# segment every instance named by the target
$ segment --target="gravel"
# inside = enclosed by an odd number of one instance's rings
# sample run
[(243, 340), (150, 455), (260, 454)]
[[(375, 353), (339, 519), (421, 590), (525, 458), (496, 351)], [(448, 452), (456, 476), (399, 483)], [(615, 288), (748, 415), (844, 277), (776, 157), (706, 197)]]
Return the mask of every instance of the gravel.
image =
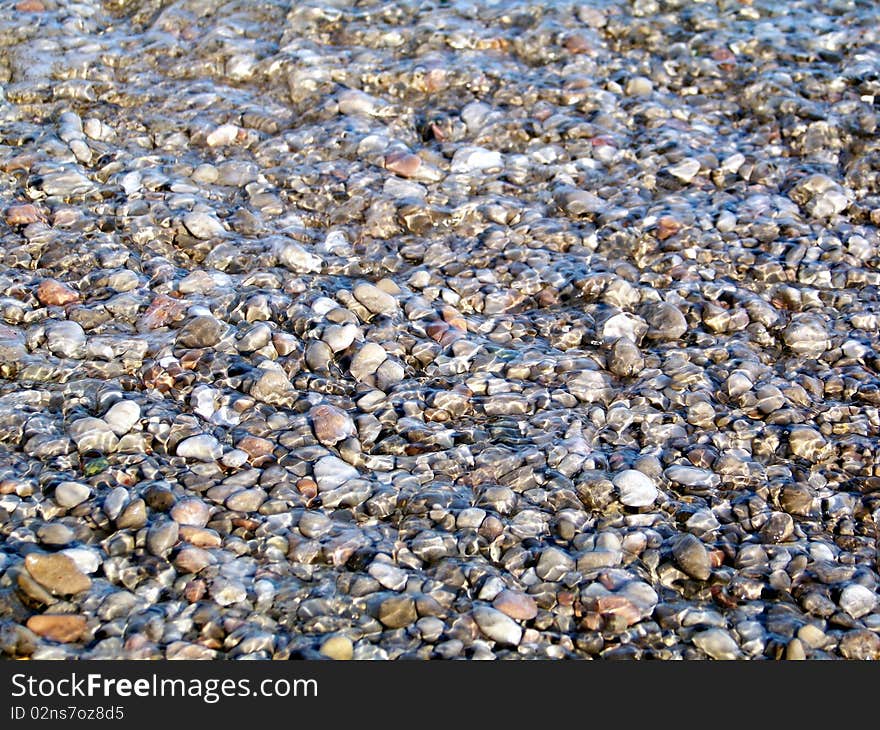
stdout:
[(0, 15), (0, 550), (0, 655), (37, 658), (186, 659), (878, 659), (880, 654), (876, 526), (880, 511), (880, 315), (880, 191), (877, 132), (879, 10), (868, 3), (521, 3), (320, 3), (25, 1), (5, 4)]

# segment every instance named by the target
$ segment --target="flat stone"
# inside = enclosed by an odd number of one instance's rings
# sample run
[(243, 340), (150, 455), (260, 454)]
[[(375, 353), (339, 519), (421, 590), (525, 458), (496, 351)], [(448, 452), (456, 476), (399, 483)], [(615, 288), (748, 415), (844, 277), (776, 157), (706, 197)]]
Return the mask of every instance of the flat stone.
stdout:
[(394, 314), (399, 308), (397, 301), (394, 297), (378, 288), (377, 286), (367, 283), (360, 283), (353, 288), (352, 292), (353, 296), (371, 312), (375, 314)]
[(314, 476), (320, 492), (326, 492), (335, 489), (350, 480), (358, 478), (360, 474), (354, 466), (333, 455), (320, 458), (313, 467)]
[(25, 559), (25, 567), (32, 578), (55, 595), (62, 596), (71, 596), (87, 590), (91, 587), (91, 579), (80, 571), (75, 562), (69, 557), (60, 553), (48, 554), (31, 553)]
[(191, 525), (200, 527), (204, 527), (210, 518), (211, 512), (210, 506), (200, 499), (194, 498), (186, 498), (176, 502), (170, 511), (170, 517), (177, 523), (181, 525)]
[(129, 400), (121, 400), (112, 405), (104, 415), (103, 419), (110, 429), (115, 435), (120, 437), (129, 432), (140, 419), (141, 410), (139, 405), (133, 401)]
[(688, 575), (698, 580), (707, 580), (711, 574), (711, 566), (708, 552), (704, 544), (696, 536), (689, 534), (684, 534), (674, 542), (672, 553), (677, 566)]
[(396, 629), (405, 627), (415, 622), (418, 618), (414, 599), (407, 595), (401, 595), (387, 598), (383, 600), (379, 608), (379, 621), (385, 626), (392, 629)]
[(707, 469), (683, 465), (674, 465), (667, 468), (664, 472), (664, 476), (671, 481), (684, 486), (692, 488), (710, 488), (716, 486), (720, 483), (720, 477)]
[(537, 576), (545, 581), (552, 582), (559, 581), (565, 574), (575, 569), (576, 565), (575, 560), (561, 550), (556, 548), (546, 548), (542, 552), (535, 569)]
[(694, 179), (701, 169), (701, 165), (698, 160), (691, 158), (686, 158), (668, 168), (667, 172), (674, 177), (685, 183), (689, 183)]
[(284, 373), (274, 369), (266, 369), (252, 387), (250, 395), (260, 401), (270, 404), (283, 404), (291, 397), (294, 391), (293, 387), (290, 381)]
[(370, 566), (368, 570), (369, 575), (378, 581), (381, 586), (387, 589), (395, 591), (402, 591), (406, 586), (408, 575), (406, 571), (398, 567), (388, 563), (380, 561), (374, 561)]
[(222, 223), (215, 217), (207, 213), (195, 211), (185, 215), (182, 221), (188, 232), (197, 239), (207, 239), (224, 236), (226, 231)]
[(79, 293), (72, 289), (68, 286), (54, 279), (44, 279), (37, 288), (36, 297), (45, 306), (61, 306), (79, 301), (80, 298)]
[(92, 417), (85, 417), (72, 422), (68, 428), (68, 432), (80, 453), (95, 452), (104, 454), (114, 452), (118, 445), (118, 439), (107, 423), (100, 419)]
[(53, 495), (53, 499), (58, 505), (67, 509), (75, 507), (88, 499), (91, 495), (91, 489), (88, 485), (77, 482), (66, 481), (58, 484)]
[(351, 375), (357, 380), (362, 381), (375, 373), (378, 368), (387, 358), (387, 353), (381, 345), (371, 342), (366, 342), (358, 351), (352, 359), (349, 367)]
[(78, 641), (85, 635), (87, 623), (85, 616), (63, 614), (59, 615), (43, 614), (30, 617), (27, 622), (27, 628), (43, 638), (60, 643), (72, 643)]
[(207, 462), (213, 462), (219, 459), (223, 453), (223, 449), (219, 442), (215, 437), (205, 434), (192, 436), (178, 443), (176, 450), (176, 455), (189, 459)]
[(179, 534), (179, 526), (175, 521), (164, 519), (150, 526), (147, 532), (146, 540), (147, 548), (151, 554), (160, 557), (165, 557), (178, 540)]
[(839, 604), (844, 611), (854, 618), (858, 619), (872, 612), (876, 608), (878, 601), (878, 595), (863, 585), (853, 583), (845, 587), (841, 593)]
[(503, 167), (503, 160), (502, 156), (499, 152), (479, 147), (460, 147), (453, 156), (451, 166), (451, 171), (455, 173), (465, 173)]

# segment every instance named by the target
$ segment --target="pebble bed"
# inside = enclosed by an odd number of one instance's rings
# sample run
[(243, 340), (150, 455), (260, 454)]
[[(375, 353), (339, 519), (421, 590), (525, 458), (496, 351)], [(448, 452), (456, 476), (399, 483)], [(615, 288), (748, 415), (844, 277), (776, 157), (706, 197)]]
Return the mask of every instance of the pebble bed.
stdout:
[(623, 0), (560, 2), (280, 0), (2, 0), (0, 15), (0, 655), (41, 659), (400, 659), (880, 659), (877, 522), (880, 517), (880, 303), (880, 138), (880, 8), (875, 2)]

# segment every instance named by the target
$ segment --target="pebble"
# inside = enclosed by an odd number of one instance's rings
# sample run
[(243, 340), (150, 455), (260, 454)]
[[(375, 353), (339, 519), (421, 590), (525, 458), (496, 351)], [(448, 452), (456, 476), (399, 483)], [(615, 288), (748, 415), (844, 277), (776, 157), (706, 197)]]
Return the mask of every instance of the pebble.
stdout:
[[(757, 5), (703, 3), (686, 17), (654, 2), (488, 7), (475, 14), (461, 3), (401, 4), (378, 16), (343, 2), (318, 10), (302, 4), (244, 3), (219, 14), (167, 2), (157, 20), (144, 8), (25, 0), (0, 18), (3, 64), (3, 265), (0, 269), (0, 519), (0, 651), (14, 657), (77, 659), (270, 659), (333, 654), (355, 658), (620, 658), (877, 659), (880, 653), (876, 563), (878, 383), (878, 178), (871, 143), (877, 132), (874, 18), (863, 2), (824, 7), (793, 0), (780, 24)], [(29, 572), (28, 561), (57, 559), (81, 591), (55, 594)], [(43, 635), (36, 616), (85, 621), (81, 635), (65, 644)]]
[(618, 338), (612, 347), (608, 362), (608, 370), (619, 377), (632, 377), (641, 373), (645, 365), (645, 360), (638, 348), (632, 340), (626, 337)]
[(61, 643), (72, 643), (80, 641), (86, 633), (87, 623), (85, 616), (62, 614), (44, 614), (31, 616), (27, 622), (27, 628), (36, 634), (50, 641)]
[(878, 601), (878, 595), (864, 586), (856, 583), (845, 586), (840, 594), (839, 605), (844, 611), (855, 619), (858, 619), (872, 612), (877, 607)]
[(392, 314), (398, 310), (398, 304), (394, 297), (374, 285), (367, 283), (361, 283), (354, 287), (352, 291), (354, 297), (370, 311), (375, 314)]
[(490, 639), (502, 645), (517, 646), (522, 641), (523, 630), (513, 619), (499, 610), (486, 606), (476, 606), (473, 610), (474, 619), (479, 627), (480, 631)]
[(80, 297), (77, 292), (65, 284), (54, 279), (44, 279), (37, 288), (36, 295), (39, 302), (45, 306), (62, 306), (79, 301)]
[(147, 531), (146, 540), (147, 547), (150, 553), (158, 557), (165, 557), (178, 540), (179, 534), (179, 525), (175, 522), (171, 520), (156, 521), (151, 525)]
[(88, 485), (77, 482), (65, 481), (57, 485), (53, 496), (54, 500), (58, 505), (67, 509), (75, 507), (88, 499), (91, 495), (91, 490)]
[(207, 524), (211, 514), (211, 509), (204, 501), (194, 498), (186, 498), (176, 502), (169, 512), (171, 518), (180, 525), (190, 525), (199, 527), (203, 527)]
[(689, 183), (694, 179), (701, 169), (701, 165), (699, 161), (691, 158), (686, 158), (675, 164), (669, 167), (668, 170), (669, 174), (685, 183)]
[(536, 566), (535, 571), (540, 579), (550, 582), (557, 582), (567, 573), (575, 569), (575, 560), (573, 559), (563, 551), (555, 548), (548, 548), (543, 550)]
[(479, 147), (462, 147), (457, 150), (452, 158), (451, 171), (455, 173), (468, 173), (495, 168), (501, 168), (503, 164), (502, 156), (499, 152)]
[(496, 609), (512, 619), (519, 621), (528, 621), (534, 619), (538, 613), (538, 609), (534, 599), (526, 594), (520, 592), (504, 589), (493, 599), (492, 606)]
[(217, 460), (222, 456), (223, 450), (221, 445), (215, 437), (205, 434), (192, 436), (180, 442), (177, 446), (176, 452), (178, 456), (188, 459), (197, 460), (205, 462), (213, 462)]
[(215, 217), (209, 214), (202, 212), (195, 211), (185, 215), (182, 220), (183, 224), (191, 235), (199, 239), (209, 239), (217, 237), (222, 237), (226, 232), (221, 222)]
[(352, 641), (348, 637), (342, 636), (331, 636), (321, 644), (320, 653), (330, 659), (341, 661), (347, 661), (353, 659), (354, 651), (354, 647)]
[(392, 629), (403, 628), (410, 625), (415, 622), (418, 618), (414, 601), (412, 597), (405, 595), (399, 596), (392, 596), (383, 600), (379, 608), (378, 619), (385, 626)]
[(626, 94), (629, 96), (649, 96), (653, 91), (653, 85), (650, 79), (643, 76), (635, 76), (627, 81), (626, 87)]
[(46, 344), (49, 351), (59, 357), (79, 359), (84, 355), (87, 338), (81, 325), (71, 321), (57, 321), (46, 326)]
[(141, 409), (139, 405), (133, 401), (129, 400), (120, 400), (111, 406), (104, 415), (103, 419), (110, 429), (116, 436), (121, 437), (130, 432), (140, 419)]
[(72, 422), (68, 428), (68, 433), (76, 444), (78, 450), (82, 453), (96, 452), (103, 453), (110, 453), (116, 450), (118, 443), (118, 439), (107, 423), (100, 419), (92, 417), (85, 417)]
[(313, 407), (309, 414), (314, 426), (316, 436), (321, 443), (330, 446), (334, 445), (343, 440), (356, 435), (354, 422), (346, 412), (334, 406), (325, 404)]
[(659, 496), (659, 492), (652, 479), (640, 471), (628, 469), (616, 474), (612, 482), (619, 492), (621, 503), (628, 507), (642, 507), (652, 505)]
[(69, 557), (60, 553), (47, 554), (31, 553), (25, 558), (25, 567), (32, 578), (54, 595), (63, 596), (72, 596), (90, 589), (92, 584), (90, 578), (81, 572), (74, 561)]
[(711, 564), (708, 552), (702, 542), (693, 535), (686, 534), (676, 539), (672, 551), (674, 559), (679, 568), (691, 577), (697, 580), (707, 580), (711, 574)]
[(693, 638), (693, 644), (714, 660), (735, 660), (741, 658), (741, 652), (735, 640), (725, 629), (713, 628), (695, 634)]
[(348, 481), (361, 476), (356, 468), (339, 458), (331, 455), (323, 457), (316, 462), (313, 468), (314, 476), (320, 492), (327, 492), (336, 489)]
[(362, 346), (351, 360), (350, 369), (352, 377), (359, 381), (363, 381), (375, 373), (379, 367), (387, 358), (387, 354), (383, 347), (377, 343), (367, 342)]

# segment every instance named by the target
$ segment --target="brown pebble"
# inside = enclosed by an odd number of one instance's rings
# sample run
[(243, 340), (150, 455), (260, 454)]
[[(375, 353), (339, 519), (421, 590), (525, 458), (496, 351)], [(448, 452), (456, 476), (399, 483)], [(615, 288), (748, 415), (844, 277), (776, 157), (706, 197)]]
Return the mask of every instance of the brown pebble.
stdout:
[(78, 641), (86, 631), (86, 617), (76, 615), (56, 615), (44, 614), (30, 617), (27, 622), (27, 628), (42, 637), (60, 643), (70, 643)]
[(661, 216), (657, 222), (657, 238), (660, 240), (666, 240), (679, 232), (682, 228), (682, 224), (673, 217), (668, 215), (666, 216)]
[(34, 204), (15, 204), (7, 207), (5, 220), (8, 225), (28, 225), (43, 220), (43, 216)]
[(271, 440), (249, 435), (241, 439), (235, 446), (245, 452), (253, 459), (258, 459), (273, 453), (275, 445)]
[(569, 53), (578, 54), (589, 53), (592, 49), (591, 45), (584, 35), (577, 33), (573, 33), (566, 36), (563, 42), (564, 47)]
[(29, 574), (40, 584), (56, 595), (73, 595), (88, 590), (91, 586), (91, 581), (89, 577), (81, 572), (74, 561), (62, 553), (46, 554), (31, 553), (25, 559), (25, 566)]
[(305, 497), (310, 500), (316, 498), (318, 490), (316, 482), (309, 478), (299, 479), (296, 485), (299, 492)]
[(187, 582), (184, 588), (184, 598), (191, 603), (195, 603), (203, 598), (206, 592), (206, 585), (204, 581), (200, 579), (196, 579)]

